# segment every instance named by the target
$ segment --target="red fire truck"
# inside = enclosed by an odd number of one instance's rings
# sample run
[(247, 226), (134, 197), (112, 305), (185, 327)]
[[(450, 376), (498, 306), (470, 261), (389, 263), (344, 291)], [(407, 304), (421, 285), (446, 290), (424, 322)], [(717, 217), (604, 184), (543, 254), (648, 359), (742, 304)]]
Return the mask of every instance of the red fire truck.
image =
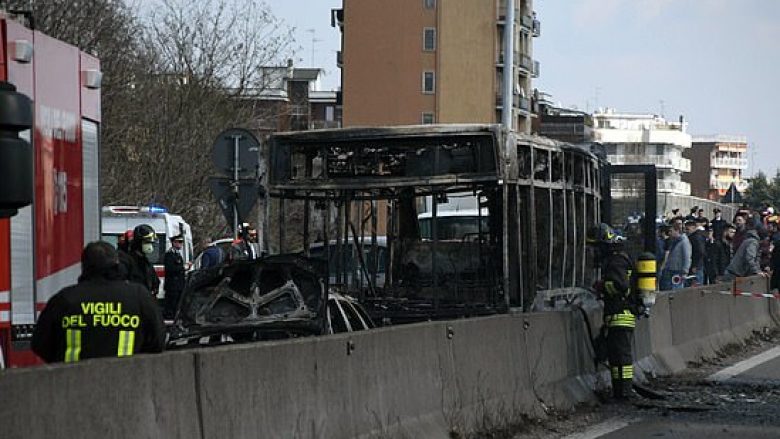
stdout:
[(32, 129), (20, 132), (18, 136), (29, 141), (33, 152), (33, 197), (31, 205), (20, 209), (14, 217), (0, 219), (0, 366), (12, 367), (36, 364), (39, 360), (30, 350), (30, 338), (37, 315), (51, 296), (64, 286), (75, 283), (80, 272), (80, 254), (85, 243), (100, 238), (100, 209), (98, 185), (99, 168), (98, 155), (101, 114), (100, 99), (101, 74), (99, 60), (75, 47), (28, 28), (10, 17), (0, 14), (0, 82), (5, 81), (16, 87), (16, 91), (29, 97), (32, 102), (33, 118)]

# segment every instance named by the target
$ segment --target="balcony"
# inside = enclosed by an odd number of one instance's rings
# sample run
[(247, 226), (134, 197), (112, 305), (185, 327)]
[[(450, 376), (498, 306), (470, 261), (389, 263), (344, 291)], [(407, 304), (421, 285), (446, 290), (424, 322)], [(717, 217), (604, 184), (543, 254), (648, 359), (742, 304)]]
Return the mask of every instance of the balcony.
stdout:
[(608, 155), (607, 160), (612, 164), (618, 165), (627, 164), (652, 164), (659, 168), (673, 169), (682, 172), (691, 172), (691, 163), (689, 159), (681, 158), (676, 158), (654, 155)]
[[(627, 178), (616, 178), (611, 181), (611, 190), (612, 196), (616, 198), (635, 197), (641, 197), (645, 195), (645, 189), (642, 180)], [(657, 180), (657, 191), (661, 193), (672, 193), (682, 195), (690, 195), (690, 184), (681, 181), (669, 180)]]
[(691, 193), (690, 184), (685, 182), (680, 181), (658, 180), (658, 184), (657, 188), (658, 192), (663, 192), (679, 194), (684, 195), (690, 195)]
[(543, 122), (540, 131), (542, 135), (548, 136), (559, 135), (566, 135), (585, 134), (585, 125), (581, 123), (559, 123)]
[(525, 97), (516, 96), (520, 98), (517, 106), (522, 110), (527, 111), (531, 110), (530, 109), (530, 99), (529, 99)]
[(539, 37), (541, 34), (541, 25), (539, 20), (535, 19), (533, 21), (533, 29), (532, 33), (533, 37)]
[(720, 157), (712, 159), (711, 164), (712, 168), (741, 169), (746, 169), (748, 165), (748, 160), (744, 158), (737, 158)]
[(533, 17), (526, 15), (522, 15), (520, 19), (520, 23), (522, 27), (522, 29), (531, 32), (533, 31), (533, 27), (534, 21)]
[(724, 190), (728, 190), (732, 183), (736, 185), (737, 190), (741, 192), (748, 188), (748, 181), (739, 179), (727, 180), (720, 180), (710, 179), (710, 189)]
[[(518, 51), (515, 51), (513, 61), (516, 66), (520, 68), (520, 72), (526, 74), (537, 72), (538, 77), (539, 63), (540, 62), (532, 60), (529, 56), (522, 53)], [(503, 49), (498, 54), (496, 63), (497, 67), (503, 67), (505, 63)]]
[(534, 59), (533, 64), (532, 77), (534, 78), (538, 78), (540, 74), (540, 65), (539, 61), (535, 61)]
[(337, 51), (336, 54), (336, 61), (337, 67), (342, 68), (343, 66), (343, 55), (342, 51)]
[[(518, 95), (514, 94), (516, 95), (513, 95), (513, 107), (517, 108), (521, 108), (521, 101), (522, 99), (529, 100), (526, 98), (522, 98)], [(499, 108), (503, 108), (503, 95), (501, 94), (497, 94), (496, 97), (496, 107)]]
[(532, 59), (527, 55), (518, 53), (515, 54), (516, 60), (516, 65), (522, 69), (523, 69), (528, 73), (532, 72), (534, 67)]

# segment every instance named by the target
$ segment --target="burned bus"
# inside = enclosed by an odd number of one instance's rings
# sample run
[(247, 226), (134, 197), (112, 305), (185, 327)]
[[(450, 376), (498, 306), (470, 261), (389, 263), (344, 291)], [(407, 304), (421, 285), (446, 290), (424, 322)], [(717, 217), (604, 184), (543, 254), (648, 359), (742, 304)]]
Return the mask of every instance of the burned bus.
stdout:
[[(601, 221), (603, 196), (602, 169), (605, 163), (591, 151), (591, 145), (571, 145), (543, 138), (506, 132), (500, 125), (476, 125), (468, 124), (336, 129), (277, 134), (271, 137), (268, 164), (268, 240), (275, 253), (297, 252), (327, 260), (331, 269), (329, 287), (359, 298), (379, 321), (401, 322), (497, 313), (514, 308), (527, 310), (538, 292), (591, 286), (595, 273), (586, 244), (586, 230)], [(439, 208), (451, 197), (473, 196), (474, 207), (469, 227), (456, 233), (439, 232)]]

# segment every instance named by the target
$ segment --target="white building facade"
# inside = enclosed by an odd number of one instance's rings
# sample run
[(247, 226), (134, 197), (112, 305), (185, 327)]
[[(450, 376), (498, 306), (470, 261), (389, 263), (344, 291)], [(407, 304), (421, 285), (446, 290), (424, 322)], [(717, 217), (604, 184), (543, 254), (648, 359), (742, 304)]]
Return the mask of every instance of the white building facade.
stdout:
[[(613, 165), (634, 164), (649, 164), (656, 165), (658, 176), (657, 193), (669, 193), (679, 195), (691, 195), (691, 185), (683, 180), (683, 173), (691, 172), (691, 161), (683, 156), (683, 152), (691, 147), (692, 137), (687, 132), (687, 124), (681, 116), (679, 122), (670, 122), (659, 116), (650, 114), (617, 113), (612, 109), (600, 110), (593, 114), (594, 124), (594, 141), (601, 143), (605, 146), (608, 161)], [(629, 196), (636, 189), (634, 180), (612, 181), (612, 197)]]

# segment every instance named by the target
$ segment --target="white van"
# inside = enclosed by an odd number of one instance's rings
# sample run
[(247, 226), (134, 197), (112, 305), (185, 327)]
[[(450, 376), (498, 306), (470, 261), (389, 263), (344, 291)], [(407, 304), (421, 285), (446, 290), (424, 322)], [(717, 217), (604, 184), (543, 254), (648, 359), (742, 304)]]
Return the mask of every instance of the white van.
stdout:
[(158, 206), (141, 207), (137, 206), (104, 206), (102, 210), (102, 240), (116, 246), (120, 236), (128, 230), (133, 230), (137, 225), (146, 224), (152, 227), (157, 235), (157, 244), (153, 253), (147, 256), (154, 266), (158, 276), (161, 279), (159, 297), (163, 297), (163, 286), (165, 274), (164, 270), (163, 259), (165, 252), (171, 247), (170, 238), (180, 234), (184, 236), (183, 256), (187, 267), (193, 259), (193, 241), (190, 226), (181, 216), (168, 213), (166, 208)]

